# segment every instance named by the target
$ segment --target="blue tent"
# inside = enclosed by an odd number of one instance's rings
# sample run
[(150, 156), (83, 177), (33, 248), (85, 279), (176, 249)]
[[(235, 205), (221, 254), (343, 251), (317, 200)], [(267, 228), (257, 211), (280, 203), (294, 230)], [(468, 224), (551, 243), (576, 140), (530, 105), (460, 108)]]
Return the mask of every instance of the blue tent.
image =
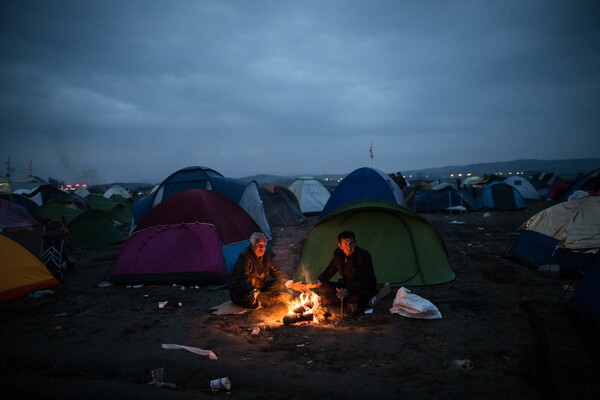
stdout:
[(132, 226), (132, 232), (150, 210), (164, 200), (177, 193), (190, 189), (209, 189), (224, 195), (238, 204), (252, 217), (267, 237), (271, 238), (270, 228), (258, 189), (258, 184), (254, 181), (246, 183), (238, 179), (229, 178), (210, 168), (199, 166), (190, 166), (174, 172), (161, 183), (156, 190), (141, 198), (134, 200), (133, 208), (134, 222)]
[(210, 189), (210, 177), (222, 177), (223, 175), (209, 168), (200, 166), (192, 166), (176, 171), (165, 179), (156, 190), (143, 197), (137, 198), (134, 202), (133, 206), (134, 222), (135, 225), (139, 224), (145, 215), (162, 200), (169, 197), (174, 194), (189, 189)]
[(588, 197), (559, 203), (545, 209), (536, 214), (523, 223), (507, 255), (517, 261), (530, 266), (537, 267), (554, 264), (560, 266), (560, 275), (567, 275), (578, 274), (591, 268), (600, 268), (600, 257), (595, 256), (600, 253), (600, 198), (594, 197)]
[(579, 276), (580, 272), (593, 268), (600, 268), (600, 258), (594, 253), (573, 251), (561, 247), (559, 240), (541, 233), (529, 230), (520, 230), (506, 255), (508, 257), (519, 263), (536, 270), (543, 265), (556, 265), (560, 266), (560, 276), (564, 277), (573, 276)]
[(477, 198), (477, 204), (478, 208), (483, 209), (508, 210), (516, 210), (525, 208), (525, 203), (521, 194), (513, 187), (507, 184), (500, 182), (494, 182), (485, 186)]
[(347, 204), (358, 200), (375, 199), (384, 200), (403, 205), (405, 205), (405, 201), (403, 193), (397, 184), (386, 174), (376, 169), (364, 167), (352, 172), (344, 178), (340, 184), (335, 188), (321, 213), (319, 218), (321, 219), (335, 209)]
[(446, 185), (439, 188), (432, 188), (423, 192), (417, 193), (414, 206), (416, 212), (420, 213), (437, 212), (445, 212), (454, 210), (467, 212), (474, 211), (478, 209), (476, 201), (470, 193), (465, 188), (457, 189), (450, 185)]

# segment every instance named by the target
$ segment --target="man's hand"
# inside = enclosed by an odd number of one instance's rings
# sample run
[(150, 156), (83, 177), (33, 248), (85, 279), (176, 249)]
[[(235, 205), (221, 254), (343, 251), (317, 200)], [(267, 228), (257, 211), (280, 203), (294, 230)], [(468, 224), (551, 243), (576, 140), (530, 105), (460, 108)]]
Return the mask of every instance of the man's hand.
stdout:
[(306, 288), (309, 289), (318, 288), (322, 285), (321, 281), (317, 280), (316, 281), (308, 284), (306, 284)]
[(299, 292), (303, 292), (307, 290), (307, 287), (303, 283), (299, 281), (300, 282), (295, 282), (290, 285), (289, 288), (291, 288), (291, 289)]
[(343, 299), (349, 294), (348, 290), (345, 288), (341, 288), (343, 289), (336, 288), (337, 292), (337, 294), (336, 294), (338, 298)]

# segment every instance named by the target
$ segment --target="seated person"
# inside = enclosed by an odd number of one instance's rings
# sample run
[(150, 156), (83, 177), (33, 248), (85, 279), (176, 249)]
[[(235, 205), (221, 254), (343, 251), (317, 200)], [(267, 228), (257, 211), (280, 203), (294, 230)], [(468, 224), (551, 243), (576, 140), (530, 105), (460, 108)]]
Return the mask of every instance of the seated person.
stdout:
[[(316, 290), (321, 297), (321, 303), (325, 305), (339, 305), (343, 301), (348, 312), (358, 313), (367, 308), (367, 303), (377, 292), (377, 280), (375, 276), (371, 254), (367, 251), (356, 245), (355, 234), (350, 231), (343, 231), (338, 236), (338, 247), (334, 251), (330, 262), (311, 287), (316, 287)], [(337, 272), (341, 278), (337, 282), (330, 282)]]
[(293, 286), (293, 282), (286, 273), (272, 264), (272, 253), (266, 249), (267, 239), (264, 233), (256, 232), (251, 235), (249, 246), (240, 254), (232, 271), (231, 280), (229, 284), (230, 297), (233, 303), (254, 309), (263, 306), (287, 302), (292, 297), (289, 288)]

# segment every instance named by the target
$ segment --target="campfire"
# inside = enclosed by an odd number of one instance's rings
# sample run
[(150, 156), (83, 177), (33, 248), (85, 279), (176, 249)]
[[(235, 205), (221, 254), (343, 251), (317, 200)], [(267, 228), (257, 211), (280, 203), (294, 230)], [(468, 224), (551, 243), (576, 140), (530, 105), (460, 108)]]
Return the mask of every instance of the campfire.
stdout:
[(283, 319), (283, 323), (287, 325), (291, 325), (303, 322), (312, 323), (320, 323), (327, 319), (331, 315), (321, 307), (320, 298), (315, 292), (308, 290), (303, 292), (296, 298), (291, 300), (287, 303), (288, 313)]

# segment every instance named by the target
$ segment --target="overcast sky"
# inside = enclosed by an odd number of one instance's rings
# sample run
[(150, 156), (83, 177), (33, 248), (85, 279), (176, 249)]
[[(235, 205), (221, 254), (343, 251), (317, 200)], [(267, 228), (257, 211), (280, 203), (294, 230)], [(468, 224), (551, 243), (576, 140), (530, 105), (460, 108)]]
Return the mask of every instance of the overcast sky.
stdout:
[(0, 7), (0, 176), (5, 176), (8, 157), (17, 179), (25, 176), (31, 159), (34, 175), (72, 182), (83, 179), (91, 183), (150, 180), (161, 181), (174, 171), (192, 165), (208, 166), (231, 178), (263, 173), (282, 175), (345, 173), (369, 165), (386, 172), (519, 159), (600, 158), (600, 1), (409, 1), (195, 0), (191, 1), (107, 0), (39, 1), (1, 0)]

